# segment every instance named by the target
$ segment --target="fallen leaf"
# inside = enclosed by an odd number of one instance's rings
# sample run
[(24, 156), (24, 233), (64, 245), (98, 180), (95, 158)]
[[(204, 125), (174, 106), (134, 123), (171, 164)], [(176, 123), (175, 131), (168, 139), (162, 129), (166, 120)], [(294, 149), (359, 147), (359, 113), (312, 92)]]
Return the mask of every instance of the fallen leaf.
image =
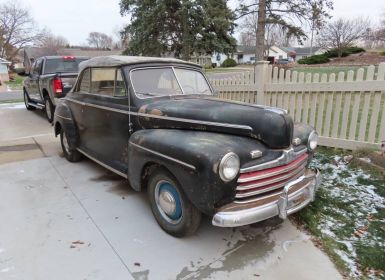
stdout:
[(134, 265), (136, 266), (140, 266), (140, 263), (139, 262), (135, 262)]
[(79, 240), (72, 242), (72, 244), (84, 244), (84, 242)]
[(258, 274), (253, 274), (253, 276), (260, 277), (260, 275)]
[(71, 248), (76, 248), (76, 246), (71, 244), (70, 247)]

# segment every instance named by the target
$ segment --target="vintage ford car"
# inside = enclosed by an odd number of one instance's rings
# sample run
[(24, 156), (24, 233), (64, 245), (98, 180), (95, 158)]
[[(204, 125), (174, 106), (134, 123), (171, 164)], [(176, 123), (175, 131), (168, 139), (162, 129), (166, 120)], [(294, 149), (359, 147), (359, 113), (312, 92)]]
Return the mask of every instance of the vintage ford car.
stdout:
[(160, 226), (171, 235), (180, 236), (191, 234), (199, 227), (202, 213), (211, 217), (213, 225), (223, 227), (233, 227), (255, 223), (276, 216), (283, 218), (301, 209), (315, 199), (315, 192), (320, 182), (320, 172), (307, 168), (317, 146), (318, 136), (312, 127), (302, 124), (294, 124), (290, 116), (282, 109), (217, 99), (200, 66), (176, 59), (118, 56), (94, 58), (81, 63), (79, 76), (73, 89), (56, 107), (54, 122), (55, 136), (59, 135), (65, 157), (72, 162), (78, 161), (84, 155), (110, 170), (126, 178), (133, 189), (147, 191), (154, 216)]

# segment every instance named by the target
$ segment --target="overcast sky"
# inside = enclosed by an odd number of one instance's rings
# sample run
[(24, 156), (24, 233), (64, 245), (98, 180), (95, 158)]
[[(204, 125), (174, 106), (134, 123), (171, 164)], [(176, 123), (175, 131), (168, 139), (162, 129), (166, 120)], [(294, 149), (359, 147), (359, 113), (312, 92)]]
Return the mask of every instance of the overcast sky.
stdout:
[[(85, 44), (89, 33), (95, 31), (106, 33), (106, 34), (113, 35), (128, 21), (127, 17), (121, 17), (119, 11), (119, 0), (43, 0), (15, 0), (20, 2), (23, 6), (28, 7), (33, 17), (40, 28), (46, 27), (51, 30), (54, 34), (64, 36), (73, 45), (78, 45)], [(335, 17), (360, 17), (358, 16), (368, 17), (372, 22), (377, 23), (381, 12), (385, 10), (385, 0), (334, 0), (334, 10), (331, 14)], [(8, 0), (0, 0), (0, 3), (8, 2)], [(238, 2), (235, 0), (231, 0), (231, 2)]]

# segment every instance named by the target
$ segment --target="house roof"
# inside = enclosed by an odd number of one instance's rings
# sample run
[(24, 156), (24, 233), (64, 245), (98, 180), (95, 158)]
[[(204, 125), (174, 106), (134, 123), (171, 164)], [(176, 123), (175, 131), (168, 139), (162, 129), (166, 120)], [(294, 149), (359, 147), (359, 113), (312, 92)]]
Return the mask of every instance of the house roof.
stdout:
[(36, 59), (40, 57), (47, 56), (76, 56), (95, 57), (99, 56), (116, 55), (120, 55), (122, 52), (122, 50), (103, 50), (88, 48), (62, 48), (55, 50), (55, 49), (35, 47), (28, 47), (23, 49), (25, 53), (29, 59), (33, 58)]
[(11, 64), (11, 62), (6, 60), (7, 59), (0, 58), (0, 63), (3, 64)]
[[(237, 45), (235, 54), (254, 54), (255, 52), (256, 47), (254, 46)], [(286, 48), (275, 46), (271, 46), (269, 50), (275, 53), (279, 53), (277, 51), (277, 49), (279, 49), (285, 52), (289, 52), (288, 51)]]
[(173, 58), (148, 57), (140, 56), (121, 56), (114, 55), (110, 56), (105, 56), (95, 57), (88, 60), (80, 63), (79, 68), (83, 69), (87, 67), (92, 67), (101, 66), (112, 67), (126, 65), (141, 63), (180, 63), (187, 64), (195, 66), (200, 66), (194, 63), (188, 62), (181, 60)]
[(297, 55), (308, 55), (312, 52), (313, 54), (318, 51), (322, 49), (321, 47), (314, 47), (313, 46), (312, 51), (310, 47), (301, 47), (299, 48), (293, 48), (293, 51), (296, 52)]

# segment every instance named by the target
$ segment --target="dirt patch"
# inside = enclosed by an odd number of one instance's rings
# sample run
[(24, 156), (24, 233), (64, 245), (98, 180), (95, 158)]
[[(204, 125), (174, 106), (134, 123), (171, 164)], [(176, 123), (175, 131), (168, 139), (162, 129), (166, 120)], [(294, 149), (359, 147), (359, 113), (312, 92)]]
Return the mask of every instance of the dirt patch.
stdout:
[(123, 180), (122, 181), (114, 185), (106, 191), (116, 194), (123, 197), (126, 196), (128, 196), (134, 194), (135, 192), (131, 187), (128, 182), (129, 181)]
[(122, 177), (114, 173), (110, 172), (94, 177), (90, 178), (91, 181), (99, 181), (97, 182), (104, 181), (118, 181), (122, 180)]
[(372, 163), (376, 164), (378, 166), (383, 168), (385, 172), (385, 155), (382, 155), (378, 153), (373, 153), (369, 155), (369, 157)]

